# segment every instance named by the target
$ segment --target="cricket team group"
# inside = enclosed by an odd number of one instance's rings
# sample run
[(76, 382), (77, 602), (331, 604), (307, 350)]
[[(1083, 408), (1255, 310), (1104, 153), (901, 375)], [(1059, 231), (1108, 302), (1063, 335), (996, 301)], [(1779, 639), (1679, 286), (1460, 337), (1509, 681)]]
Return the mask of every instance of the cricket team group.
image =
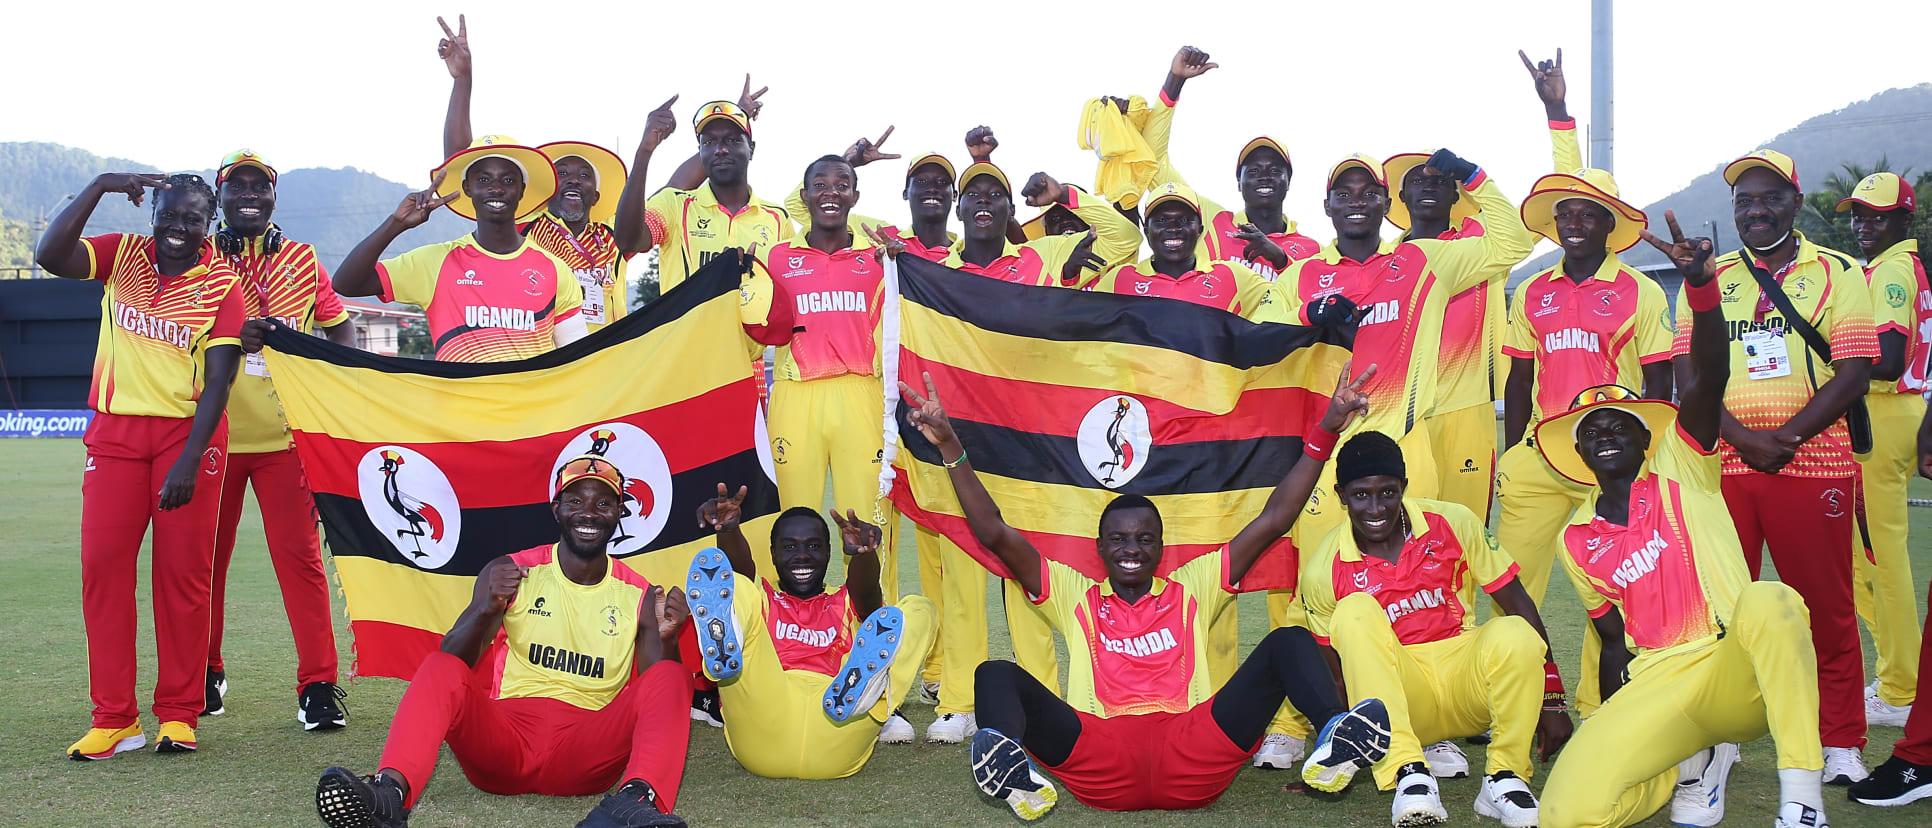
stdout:
[[(739, 525), (748, 481), (724, 480), (695, 518), (717, 533), (679, 585), (652, 584), (606, 552), (623, 510), (624, 471), (591, 454), (551, 471), (558, 542), (490, 561), (467, 607), (409, 682), (371, 774), (329, 767), (314, 791), (320, 819), (332, 827), (405, 825), (446, 743), (471, 783), (492, 794), (606, 795), (580, 826), (673, 826), (692, 719), (722, 727), (735, 760), (760, 777), (834, 779), (857, 773), (878, 746), (917, 738), (899, 707), (915, 696), (937, 707), (926, 741), (964, 744), (972, 785), (1025, 821), (1053, 810), (1063, 789), (1098, 810), (1193, 809), (1213, 804), (1243, 767), (1294, 769), (1313, 792), (1339, 793), (1367, 769), (1400, 827), (1448, 821), (1437, 780), (1472, 773), (1457, 739), (1487, 744), (1474, 813), (1507, 826), (1624, 826), (1668, 810), (1675, 825), (1718, 825), (1742, 743), (1773, 737), (1781, 826), (1826, 826), (1823, 785), (1848, 785), (1852, 802), (1890, 807), (1932, 797), (1932, 713), (1914, 712), (1922, 637), (1907, 550), (1906, 483), (1932, 465), (1925, 408), (1932, 293), (1913, 238), (1914, 191), (1895, 174), (1872, 174), (1845, 200), (1859, 255), (1822, 248), (1793, 228), (1805, 201), (1793, 160), (1763, 149), (1726, 166), (1740, 250), (1651, 225), (1604, 171), (1583, 167), (1560, 62), (1522, 59), (1547, 116), (1554, 168), (1515, 202), (1475, 163), (1447, 149), (1339, 160), (1319, 184), (1334, 240), (1322, 245), (1282, 214), (1295, 169), (1284, 141), (1225, 135), (1238, 203), (1225, 207), (1197, 194), (1168, 160), (1184, 85), (1219, 68), (1201, 49), (1181, 48), (1154, 97), (1096, 97), (1080, 109), (1080, 144), (1100, 158), (1091, 190), (1036, 172), (1014, 187), (987, 126), (966, 132), (966, 165), (934, 151), (900, 164), (882, 136), (809, 162), (784, 204), (761, 201), (747, 183), (764, 89), (696, 106), (688, 124), (697, 146), (654, 192), (645, 182), (655, 154), (684, 135), (676, 95), (649, 114), (633, 159), (575, 140), (532, 146), (470, 131), (472, 50), (461, 19), (437, 47), (453, 79), (441, 165), (332, 270), (274, 224), (277, 170), (250, 149), (225, 156), (212, 184), (195, 175), (101, 174), (50, 225), (35, 255), (55, 275), (105, 283), (82, 486), (81, 563), (93, 723), (66, 755), (100, 761), (150, 744), (135, 698), (136, 562), (149, 527), (159, 674), (152, 701), (157, 753), (194, 752), (200, 718), (223, 713), (222, 606), (245, 488), (252, 483), (297, 651), (296, 717), (308, 731), (347, 725), (313, 502), (259, 351), (276, 325), (357, 345), (341, 295), (420, 305), (438, 361), (526, 359), (593, 334), (627, 313), (628, 261), (654, 249), (664, 291), (734, 248), (752, 255), (739, 302), (748, 356), (772, 347), (769, 435), (784, 453), (765, 572)], [(948, 388), (923, 375), (899, 383), (905, 422), (937, 449), (982, 558), (919, 526), (919, 594), (900, 594), (893, 527), (872, 524), (880, 468), (882, 260), (909, 256), (1042, 290), (1089, 290), (1211, 306), (1255, 322), (1351, 329), (1353, 357), (1262, 511), (1214, 552), (1162, 569), (1164, 518), (1149, 498), (1121, 494), (1093, 517), (1102, 582), (1044, 555), (1004, 519), (947, 416)], [(1241, 660), (1226, 615), (1254, 564), (1283, 537), (1293, 540), (1298, 589), (1267, 595), (1271, 629)], [(1587, 609), (1581, 664), (1557, 665), (1539, 606), (1559, 569)], [(153, 233), (82, 236), (89, 214), (110, 193), (152, 203)], [(382, 259), (390, 243), (443, 208), (474, 222), (473, 233)], [(904, 224), (858, 215), (860, 169), (902, 189)], [(988, 660), (988, 578), (1002, 578), (1014, 661)], [(1683, 280), (1675, 296), (1618, 255), (1642, 241), (1663, 250)], [(1504, 294), (1505, 280), (1541, 236), (1562, 248), (1561, 260)], [(1862, 758), (1868, 722), (1906, 728), (1888, 759), (1869, 771)], [(1859, 619), (1877, 645), (1877, 680), (1865, 686)], [(835, 548), (846, 583), (826, 584)], [(1767, 546), (1779, 580), (1758, 578)], [(1052, 636), (1067, 642), (1064, 686)]]

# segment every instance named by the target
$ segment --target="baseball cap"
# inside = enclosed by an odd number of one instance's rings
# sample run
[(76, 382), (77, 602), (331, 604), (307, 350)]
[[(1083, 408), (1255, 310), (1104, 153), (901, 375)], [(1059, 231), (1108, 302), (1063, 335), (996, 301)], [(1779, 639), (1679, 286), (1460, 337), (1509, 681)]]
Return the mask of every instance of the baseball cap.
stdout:
[(517, 209), (516, 220), (521, 221), (531, 217), (544, 208), (557, 191), (556, 173), (551, 159), (537, 149), (519, 144), (506, 135), (485, 135), (475, 140), (469, 147), (454, 154), (432, 172), (432, 176), (439, 173), (444, 175), (443, 183), (436, 189), (439, 195), (455, 195), (447, 204), (451, 211), (467, 219), (475, 220), (475, 208), (470, 197), (462, 192), (462, 183), (470, 166), (486, 158), (496, 157), (508, 160), (519, 168), (524, 178), (525, 190)]
[(263, 171), (272, 184), (278, 177), (276, 170), (260, 155), (251, 149), (243, 148), (234, 151), (223, 157), (217, 169), (216, 187), (220, 187), (231, 172), (241, 167), (254, 167)]
[(1875, 210), (1886, 211), (1901, 209), (1908, 211), (1915, 211), (1915, 194), (1912, 186), (1895, 173), (1879, 172), (1867, 176), (1855, 187), (1851, 195), (1839, 201), (1836, 206), (1836, 212), (1850, 211), (1852, 204), (1862, 204)]
[(698, 109), (693, 121), (694, 132), (701, 133), (705, 126), (715, 120), (726, 120), (737, 126), (749, 137), (752, 133), (750, 116), (734, 102), (719, 100), (704, 104)]
[(993, 177), (1006, 189), (1010, 196), (1015, 195), (1009, 180), (1004, 172), (995, 165), (989, 162), (977, 162), (972, 164), (960, 174), (956, 183), (956, 189), (963, 191), (970, 182), (978, 176), (985, 175)]
[(1791, 184), (1795, 188), (1801, 188), (1794, 161), (1788, 156), (1775, 150), (1762, 149), (1737, 159), (1725, 167), (1723, 175), (1728, 185), (1735, 186), (1739, 176), (1749, 169), (1758, 168), (1767, 168)]
[(1287, 151), (1279, 142), (1269, 136), (1263, 135), (1250, 140), (1242, 147), (1237, 156), (1237, 168), (1241, 166), (1253, 152), (1264, 147), (1272, 149), (1281, 155), (1284, 160), (1292, 169), (1292, 160)]
[(1151, 217), (1158, 206), (1169, 201), (1177, 201), (1184, 204), (1196, 214), (1200, 213), (1199, 200), (1195, 193), (1184, 184), (1176, 182), (1167, 182), (1149, 191), (1144, 201), (1143, 217)]
[(908, 164), (906, 168), (906, 178), (910, 179), (920, 167), (930, 164), (936, 165), (943, 169), (949, 179), (957, 178), (957, 171), (951, 162), (942, 154), (935, 152), (929, 152), (914, 157)]
[(613, 491), (619, 493), (623, 493), (624, 475), (606, 458), (599, 455), (581, 455), (566, 462), (557, 472), (556, 490), (560, 492), (575, 482), (587, 478), (597, 479), (609, 485)]
[(1347, 156), (1332, 167), (1328, 174), (1325, 190), (1333, 188), (1336, 181), (1342, 173), (1350, 169), (1358, 168), (1366, 170), (1377, 183), (1387, 187), (1387, 181), (1381, 161), (1361, 153), (1354, 153)]

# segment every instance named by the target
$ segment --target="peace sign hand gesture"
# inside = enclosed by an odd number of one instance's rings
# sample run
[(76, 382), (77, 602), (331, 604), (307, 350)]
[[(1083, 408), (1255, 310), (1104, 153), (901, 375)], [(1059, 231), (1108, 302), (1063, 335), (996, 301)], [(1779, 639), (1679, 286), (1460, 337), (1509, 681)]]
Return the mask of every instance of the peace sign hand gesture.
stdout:
[(647, 115), (647, 122), (641, 146), (646, 153), (654, 152), (663, 141), (676, 131), (677, 125), (676, 119), (671, 109), (680, 96), (675, 95), (666, 101)]
[(869, 224), (861, 224), (861, 228), (867, 237), (883, 250), (887, 258), (896, 260), (899, 254), (903, 253), (908, 247), (903, 240), (885, 232), (883, 228)]
[(444, 62), (452, 78), (462, 80), (471, 76), (472, 57), (467, 37), (466, 17), (459, 14), (459, 27), (453, 33), (441, 16), (436, 18), (444, 33), (444, 38), (440, 40), (437, 49), (437, 54)]
[(445, 179), (447, 170), (437, 172), (430, 187), (423, 191), (411, 193), (405, 196), (392, 216), (392, 220), (407, 229), (416, 227), (425, 223), (433, 212), (458, 196), (457, 191), (444, 196), (438, 196), (437, 191)]
[(1519, 57), (1532, 77), (1535, 90), (1538, 96), (1546, 105), (1561, 105), (1565, 103), (1567, 89), (1562, 67), (1562, 50), (1558, 48), (1555, 59), (1536, 62), (1532, 62), (1523, 51), (1519, 50)]
[(698, 511), (699, 526), (718, 531), (728, 531), (737, 527), (742, 517), (742, 504), (748, 493), (748, 487), (740, 486), (735, 495), (729, 493), (726, 484), (719, 482), (717, 486), (717, 497), (703, 503)]
[(745, 79), (743, 91), (737, 103), (740, 109), (744, 111), (748, 118), (755, 120), (761, 114), (763, 103), (759, 100), (768, 90), (769, 86), (761, 87), (755, 92), (751, 91), (749, 74), (747, 73)]
[(1710, 239), (1702, 237), (1686, 238), (1672, 210), (1665, 213), (1666, 222), (1671, 235), (1671, 243), (1666, 243), (1646, 229), (1640, 232), (1643, 239), (1669, 257), (1688, 285), (1697, 288), (1710, 283), (1715, 276), (1714, 255), (1714, 245)]
[(885, 153), (880, 149), (892, 133), (895, 127), (889, 125), (885, 131), (876, 142), (862, 137), (844, 152), (843, 156), (850, 165), (856, 168), (875, 161), (899, 159), (901, 155)]
[(837, 509), (832, 509), (829, 513), (838, 526), (845, 555), (850, 556), (875, 553), (881, 543), (882, 533), (879, 527), (859, 518), (853, 510), (848, 509), (845, 516), (841, 516)]
[(898, 383), (901, 395), (913, 408), (907, 415), (907, 422), (919, 430), (922, 435), (940, 451), (942, 459), (950, 456), (956, 459), (963, 452), (940, 400), (936, 387), (929, 373), (921, 372), (926, 388), (926, 395), (922, 396), (903, 380)]
[(1286, 269), (1288, 264), (1286, 252), (1264, 232), (1252, 223), (1245, 223), (1238, 226), (1235, 237), (1243, 241), (1245, 245), (1242, 257), (1251, 261), (1266, 262), (1278, 271)]
[(1321, 422), (1320, 427), (1331, 434), (1339, 434), (1356, 420), (1369, 411), (1369, 401), (1363, 390), (1366, 384), (1377, 372), (1377, 366), (1372, 364), (1361, 375), (1350, 381), (1352, 360), (1344, 363), (1329, 407)]

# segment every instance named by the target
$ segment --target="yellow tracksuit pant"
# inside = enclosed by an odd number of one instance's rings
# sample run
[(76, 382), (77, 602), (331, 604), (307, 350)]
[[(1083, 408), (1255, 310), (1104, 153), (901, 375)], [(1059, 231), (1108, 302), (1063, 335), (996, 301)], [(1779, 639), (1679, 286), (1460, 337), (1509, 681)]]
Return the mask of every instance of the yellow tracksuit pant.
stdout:
[(781, 507), (804, 506), (816, 511), (824, 508), (827, 475), (830, 471), (834, 506), (842, 513), (852, 509), (861, 519), (879, 524), (885, 536), (878, 550), (884, 600), (889, 605), (896, 604), (899, 596), (896, 537), (898, 517), (890, 503), (878, 497), (883, 440), (882, 428), (883, 402), (881, 379), (871, 376), (847, 375), (805, 382), (777, 381), (773, 387), (768, 424)]
[(1438, 477), (1436, 499), (1462, 504), (1486, 522), (1489, 517), (1495, 470), (1497, 442), (1496, 421), (1493, 404), (1484, 403), (1426, 417), (1422, 426), (1428, 430)]
[(1379, 789), (1392, 790), (1401, 766), (1424, 761), (1423, 745), (1493, 730), (1486, 754), (1485, 774), (1508, 770), (1527, 780), (1535, 771), (1529, 753), (1542, 703), (1545, 643), (1526, 620), (1512, 616), (1496, 617), (1476, 628), (1444, 640), (1411, 645), (1401, 645), (1383, 607), (1369, 594), (1354, 593), (1338, 601), (1331, 623), (1331, 644), (1341, 661), (1351, 704), (1370, 698), (1381, 698), (1388, 711), (1392, 743), (1387, 756), (1373, 767)]
[[(937, 662), (938, 670), (926, 672), (927, 680), (941, 682), (936, 713), (972, 713), (976, 710), (972, 677), (977, 665), (988, 659), (988, 635), (986, 599), (989, 574), (984, 567), (944, 536), (921, 527), (915, 527), (915, 542), (921, 565), (922, 589), (937, 607), (938, 641), (928, 665)], [(925, 580), (930, 569), (932, 580)]]
[(906, 695), (935, 639), (935, 619), (932, 603), (918, 594), (905, 596), (898, 605), (905, 619), (900, 646), (888, 674), (888, 689), (867, 715), (836, 724), (824, 711), (823, 695), (834, 677), (803, 669), (782, 670), (767, 628), (763, 591), (742, 576), (735, 578), (739, 595), (752, 599), (732, 602), (742, 632), (743, 666), (739, 676), (718, 686), (722, 703), (728, 710), (725, 735), (732, 754), (750, 774), (772, 778), (833, 779), (858, 773), (873, 752), (881, 726)]
[(1796, 591), (1779, 582), (1754, 582), (1740, 592), (1726, 635), (1710, 646), (1634, 664), (1632, 678), (1579, 728), (1551, 770), (1540, 801), (1540, 823), (1549, 828), (1580, 826), (1627, 826), (1648, 818), (1671, 800), (1679, 762), (1719, 742), (1750, 742), (1770, 732), (1775, 742), (1778, 769), (1821, 770), (1823, 763), (1819, 732), (1816, 663), (1806, 607)]
[[(1527, 441), (1507, 449), (1498, 465), (1497, 502), (1501, 512), (1497, 532), (1498, 543), (1519, 563), (1519, 581), (1540, 609), (1562, 548), (1561, 535), (1575, 509), (1583, 503), (1589, 489), (1554, 472), (1539, 451)], [(1577, 711), (1582, 718), (1593, 715), (1600, 702), (1598, 671), (1601, 642), (1593, 626), (1586, 623), (1578, 679), (1570, 683), (1575, 693)]]
[(1874, 641), (1879, 698), (1892, 705), (1911, 705), (1916, 696), (1922, 632), (1907, 542), (1909, 526), (1906, 484), (1917, 474), (1917, 428), (1927, 407), (1923, 398), (1912, 394), (1870, 394), (1866, 398), (1874, 434), (1873, 453), (1861, 459), (1862, 500), (1870, 558), (1860, 549), (1854, 548), (1854, 595), (1856, 610)]

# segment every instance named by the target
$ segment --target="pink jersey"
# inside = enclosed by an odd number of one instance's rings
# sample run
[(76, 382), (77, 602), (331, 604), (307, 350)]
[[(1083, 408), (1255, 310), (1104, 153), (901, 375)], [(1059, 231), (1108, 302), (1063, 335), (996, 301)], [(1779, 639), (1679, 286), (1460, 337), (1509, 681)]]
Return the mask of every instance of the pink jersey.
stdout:
[(768, 605), (765, 615), (769, 636), (783, 670), (801, 669), (829, 676), (836, 674), (841, 663), (851, 649), (858, 619), (846, 587), (807, 598), (799, 598), (773, 588), (769, 582), (760, 581)]
[(776, 244), (761, 254), (772, 280), (780, 286), (779, 294), (790, 297), (796, 318), (789, 342), (780, 348), (775, 377), (780, 380), (809, 381), (851, 374), (867, 376), (878, 375), (879, 355), (877, 346), (883, 296), (883, 267), (876, 248), (855, 233), (855, 246), (829, 253), (789, 241)]

